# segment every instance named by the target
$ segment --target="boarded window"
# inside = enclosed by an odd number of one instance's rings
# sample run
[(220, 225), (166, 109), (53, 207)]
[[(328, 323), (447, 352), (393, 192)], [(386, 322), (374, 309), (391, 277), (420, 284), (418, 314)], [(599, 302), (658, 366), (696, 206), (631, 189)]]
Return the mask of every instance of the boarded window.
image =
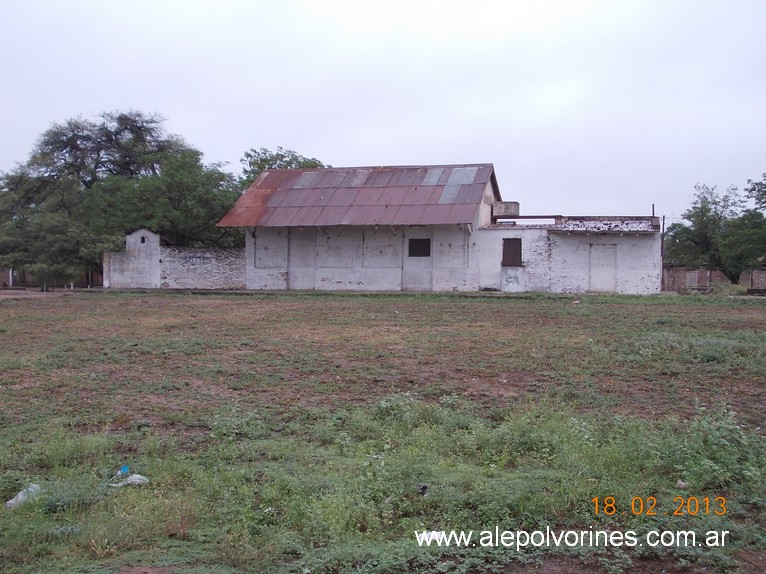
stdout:
[(505, 267), (513, 267), (522, 266), (522, 261), (521, 238), (503, 238), (503, 244), (502, 261), (501, 265)]
[(408, 257), (430, 257), (431, 253), (431, 242), (430, 238), (410, 238), (409, 240)]

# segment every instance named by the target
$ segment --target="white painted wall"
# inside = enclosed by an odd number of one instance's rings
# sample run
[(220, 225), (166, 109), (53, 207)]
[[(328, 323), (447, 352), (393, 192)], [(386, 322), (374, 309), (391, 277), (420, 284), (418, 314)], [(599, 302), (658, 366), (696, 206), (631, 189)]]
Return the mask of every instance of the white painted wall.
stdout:
[[(498, 225), (484, 228), (462, 225), (436, 225), (432, 226), (406, 226), (303, 228), (260, 228), (247, 230), (245, 253), (185, 250), (159, 247), (159, 236), (142, 229), (126, 237), (126, 252), (104, 254), (104, 286), (127, 288), (185, 287), (190, 288), (244, 288), (256, 290), (306, 289), (315, 290), (397, 291), (404, 290), (469, 291), (488, 289), (510, 292), (536, 291), (572, 293), (611, 290), (617, 293), (648, 294), (659, 292), (661, 275), (660, 234), (579, 233), (565, 234), (552, 232), (544, 226)], [(502, 247), (504, 238), (520, 238), (522, 245), (522, 267), (502, 267)], [(431, 257), (408, 257), (409, 238), (427, 238), (431, 240)], [(476, 224), (486, 215), (478, 214)]]
[[(562, 270), (556, 273), (550, 289), (556, 292), (570, 292), (601, 291), (600, 284), (593, 290), (591, 284), (594, 257), (603, 257), (605, 245), (615, 245), (615, 292), (626, 294), (648, 294), (659, 293), (661, 284), (660, 233), (639, 235), (623, 234), (597, 234), (591, 235), (575, 234), (569, 235), (551, 234), (552, 269)], [(594, 251), (602, 251), (602, 255), (594, 256)]]
[[(476, 256), (480, 260), (479, 276), (479, 288), (512, 292), (525, 291), (551, 291), (550, 246), (546, 229), (540, 228), (508, 225), (510, 226), (502, 228), (481, 229), (476, 234)], [(501, 267), (503, 238), (521, 238), (523, 268), (505, 268)]]
[(103, 286), (117, 288), (159, 288), (161, 280), (160, 261), (160, 237), (149, 230), (140, 229), (126, 236), (125, 245), (125, 251), (119, 252), (104, 253), (103, 270)]
[[(480, 259), (480, 288), (512, 292), (521, 291), (575, 292), (604, 291), (607, 269), (602, 269), (602, 274), (593, 279), (593, 265), (598, 268), (610, 246), (614, 246), (614, 292), (629, 294), (650, 294), (659, 292), (661, 275), (660, 234), (565, 234), (549, 233), (545, 227), (498, 226), (475, 233), (477, 255)], [(499, 264), (502, 260), (502, 243), (504, 238), (521, 238), (523, 268), (504, 268)]]
[(471, 245), (476, 233), (468, 233), (464, 226), (461, 226), (463, 233), (455, 233), (454, 226), (434, 226), (432, 233), (432, 254), (433, 258), (432, 277), (432, 290), (437, 291), (476, 291), (479, 287), (478, 268), (478, 258), (472, 255)]
[[(473, 264), (470, 255), (468, 225), (441, 225), (437, 226), (386, 226), (372, 227), (348, 226), (313, 228), (259, 228), (248, 230), (246, 237), (246, 280), (248, 289), (275, 290), (288, 289), (401, 291), (399, 290), (475, 290), (478, 286), (476, 275), (477, 265)], [(426, 238), (431, 240), (431, 257), (408, 257), (409, 238)]]
[(243, 289), (245, 285), (244, 253), (241, 249), (191, 248), (161, 247), (159, 236), (147, 230), (140, 229), (126, 236), (126, 251), (120, 252), (104, 253), (103, 268), (103, 287), (108, 288), (148, 288)]
[(260, 290), (280, 290), (288, 288), (288, 275), (287, 270), (289, 246), (287, 228), (262, 228), (250, 229), (246, 236), (246, 288)]

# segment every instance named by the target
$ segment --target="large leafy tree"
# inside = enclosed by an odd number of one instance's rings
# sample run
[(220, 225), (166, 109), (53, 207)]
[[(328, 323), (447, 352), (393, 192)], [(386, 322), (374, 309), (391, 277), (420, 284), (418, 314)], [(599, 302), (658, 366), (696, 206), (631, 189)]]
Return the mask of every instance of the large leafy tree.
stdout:
[(757, 210), (747, 210), (738, 217), (728, 221), (725, 232), (722, 236), (719, 244), (721, 259), (725, 266), (737, 274), (737, 279), (742, 271), (758, 267), (766, 261), (766, 219), (763, 214)]
[(766, 252), (766, 223), (762, 214), (755, 210), (744, 210), (744, 202), (735, 187), (730, 187), (724, 192), (719, 192), (716, 187), (699, 184), (695, 187), (695, 192), (691, 207), (681, 215), (688, 223), (675, 223), (668, 228), (665, 238), (665, 263), (692, 268), (696, 267), (721, 271), (733, 283), (738, 283), (741, 272), (763, 263)]
[(185, 148), (183, 141), (176, 136), (165, 135), (162, 118), (137, 111), (125, 112), (108, 112), (100, 114), (97, 120), (74, 118), (60, 124), (55, 124), (40, 137), (26, 165), (33, 175), (48, 178), (74, 177), (86, 188), (91, 188), (108, 175), (132, 178), (161, 173), (163, 158)]
[(101, 235), (117, 232), (121, 236), (140, 227), (146, 227), (160, 234), (165, 242), (177, 246), (214, 246), (229, 247), (242, 244), (241, 234), (236, 230), (215, 227), (216, 222), (235, 204), (239, 194), (234, 176), (223, 170), (219, 164), (205, 166), (201, 161), (201, 154), (197, 150), (185, 149), (164, 158), (161, 173), (135, 178), (108, 176), (94, 186), (93, 191), (81, 205), (81, 215), (89, 228)]
[(101, 114), (97, 120), (73, 119), (53, 126), (42, 135), (26, 163), (0, 176), (0, 265), (31, 270), (39, 280), (67, 282), (87, 269), (99, 269), (103, 251), (120, 248), (124, 234), (140, 227), (148, 227), (175, 245), (232, 245), (241, 243), (241, 236), (236, 231), (216, 228), (215, 224), (237, 200), (238, 190), (234, 176), (222, 170), (220, 165), (203, 165), (199, 151), (187, 146), (178, 136), (166, 135), (160, 117), (133, 111)]
[(15, 224), (10, 230), (7, 222), (0, 224), (0, 253), (4, 254), (1, 260), (11, 262), (33, 274), (36, 279), (44, 284), (56, 281), (65, 282), (73, 281), (83, 273), (83, 256), (97, 244), (96, 239), (65, 213), (43, 212)]

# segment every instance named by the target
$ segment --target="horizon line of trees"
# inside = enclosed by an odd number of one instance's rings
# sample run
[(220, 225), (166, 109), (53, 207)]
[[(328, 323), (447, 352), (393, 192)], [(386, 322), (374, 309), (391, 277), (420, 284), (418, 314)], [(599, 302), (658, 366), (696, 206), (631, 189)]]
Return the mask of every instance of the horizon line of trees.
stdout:
[(179, 136), (166, 133), (163, 118), (133, 110), (102, 113), (92, 120), (79, 117), (54, 124), (41, 135), (26, 161), (8, 172), (0, 172), (0, 268), (13, 268), (30, 272), (40, 283), (70, 282), (89, 271), (101, 271), (103, 252), (122, 249), (125, 234), (143, 226), (160, 235), (169, 244), (180, 246), (207, 246), (232, 247), (245, 244), (242, 229), (216, 228), (216, 223), (233, 205), (250, 183), (265, 169), (325, 167), (322, 162), (279, 147), (274, 151), (262, 147), (245, 151), (241, 160), (241, 173), (237, 175), (223, 169), (223, 163), (203, 164), (202, 152), (189, 145)]

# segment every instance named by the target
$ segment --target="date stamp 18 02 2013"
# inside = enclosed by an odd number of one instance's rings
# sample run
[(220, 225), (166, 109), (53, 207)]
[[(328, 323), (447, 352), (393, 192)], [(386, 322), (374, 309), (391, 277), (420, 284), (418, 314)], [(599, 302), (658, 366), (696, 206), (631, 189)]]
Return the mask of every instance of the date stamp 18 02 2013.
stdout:
[(677, 496), (673, 498), (672, 506), (664, 508), (658, 506), (658, 500), (654, 495), (644, 496), (633, 496), (629, 503), (617, 500), (614, 496), (595, 497), (590, 501), (594, 506), (594, 513), (598, 515), (602, 514), (607, 516), (620, 515), (639, 515), (650, 516), (671, 515), (675, 516), (696, 515), (712, 515), (723, 516), (727, 513), (726, 498), (722, 496), (711, 497), (683, 496)]

